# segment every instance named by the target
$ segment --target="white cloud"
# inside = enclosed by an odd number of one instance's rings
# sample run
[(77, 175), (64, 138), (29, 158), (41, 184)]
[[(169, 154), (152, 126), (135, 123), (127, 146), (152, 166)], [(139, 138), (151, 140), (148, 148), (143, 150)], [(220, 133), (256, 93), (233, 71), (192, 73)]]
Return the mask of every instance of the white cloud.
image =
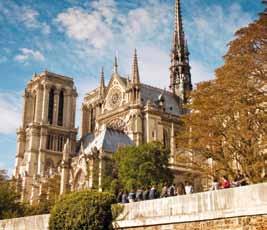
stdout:
[(25, 6), (21, 6), (12, 1), (1, 1), (0, 4), (0, 13), (9, 21), (13, 23), (22, 23), (26, 28), (31, 29), (40, 29), (43, 34), (49, 34), (50, 32), (50, 26), (45, 22), (43, 22), (39, 21), (38, 16), (39, 18), (39, 12), (29, 7)]
[(0, 134), (14, 134), (19, 126), (21, 119), (21, 98), (19, 94), (14, 92), (12, 92), (6, 93), (0, 92)]
[(110, 19), (111, 15), (102, 10), (103, 6), (101, 6), (102, 12), (97, 10), (90, 13), (86, 12), (79, 8), (69, 8), (66, 12), (61, 13), (57, 16), (56, 21), (66, 32), (69, 37), (77, 40), (78, 41), (86, 41), (90, 45), (97, 49), (102, 48), (106, 46), (108, 41), (113, 39), (113, 34), (112, 30), (109, 26), (105, 19)]
[(30, 60), (40, 61), (44, 61), (45, 59), (44, 55), (39, 51), (38, 50), (34, 50), (26, 48), (22, 48), (20, 49), (21, 53), (15, 56), (14, 59), (15, 60), (19, 62), (26, 62)]

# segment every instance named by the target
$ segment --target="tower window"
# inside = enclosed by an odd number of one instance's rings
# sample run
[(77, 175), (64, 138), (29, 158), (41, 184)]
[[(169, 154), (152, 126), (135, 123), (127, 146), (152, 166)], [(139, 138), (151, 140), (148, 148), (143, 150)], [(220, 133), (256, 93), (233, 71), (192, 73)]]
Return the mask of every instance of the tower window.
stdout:
[(59, 97), (59, 103), (58, 118), (58, 125), (61, 126), (63, 125), (63, 119), (64, 103), (64, 95), (63, 91), (61, 91)]
[(49, 124), (52, 124), (53, 120), (54, 103), (54, 89), (51, 89), (49, 95), (49, 103), (48, 107), (49, 105), (48, 112), (48, 120)]

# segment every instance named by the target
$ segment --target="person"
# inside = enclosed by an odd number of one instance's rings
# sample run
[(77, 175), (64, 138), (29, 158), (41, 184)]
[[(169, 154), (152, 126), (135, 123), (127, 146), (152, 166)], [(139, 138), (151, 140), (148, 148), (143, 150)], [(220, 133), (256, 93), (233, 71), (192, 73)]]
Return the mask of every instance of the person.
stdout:
[(157, 191), (155, 187), (156, 186), (152, 186), (149, 192), (149, 198), (150, 200), (158, 198), (157, 197)]
[(210, 190), (218, 190), (219, 188), (219, 183), (217, 178), (215, 177), (213, 180)]
[(247, 178), (242, 174), (241, 173), (239, 169), (237, 172), (237, 174), (234, 181), (234, 185), (237, 186), (243, 186), (248, 185), (247, 180)]
[(185, 188), (183, 183), (181, 182), (177, 185), (177, 189), (176, 194), (179, 195), (185, 195)]
[(124, 191), (122, 195), (122, 203), (124, 204), (129, 203), (128, 196), (128, 195), (127, 191)]
[(150, 189), (151, 188), (147, 187), (146, 188), (143, 192), (142, 196), (143, 200), (148, 200), (149, 198), (149, 193)]
[(136, 195), (134, 191), (135, 190), (131, 190), (131, 191), (128, 196), (129, 203), (131, 203), (135, 202)]
[(227, 177), (228, 176), (222, 176), (221, 179), (219, 187), (221, 189), (225, 189), (230, 188), (230, 182)]
[(117, 199), (117, 203), (122, 203), (122, 198), (123, 192), (121, 190), (118, 194)]
[(175, 184), (172, 184), (168, 189), (168, 196), (175, 196), (176, 194), (175, 189), (176, 191)]
[(167, 183), (164, 183), (164, 185), (161, 192), (160, 197), (163, 198), (168, 196), (168, 188)]
[(136, 201), (142, 201), (143, 199), (143, 195), (142, 197), (143, 191), (143, 189), (138, 189), (136, 193)]
[(193, 193), (193, 188), (191, 184), (187, 181), (185, 181), (185, 192), (186, 194), (190, 194)]

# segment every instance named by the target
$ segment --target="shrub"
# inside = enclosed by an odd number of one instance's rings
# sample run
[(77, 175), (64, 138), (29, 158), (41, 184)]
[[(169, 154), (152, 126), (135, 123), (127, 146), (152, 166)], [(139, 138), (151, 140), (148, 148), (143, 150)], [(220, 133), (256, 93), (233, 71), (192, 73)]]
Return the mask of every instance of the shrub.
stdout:
[(111, 225), (112, 223), (112, 216), (111, 205), (115, 202), (115, 198), (112, 194), (104, 192), (102, 193), (94, 191), (84, 191), (80, 192), (77, 192), (65, 195), (62, 199), (58, 200), (52, 210), (49, 222), (49, 230), (86, 230), (88, 229), (93, 230), (105, 230), (112, 229)]

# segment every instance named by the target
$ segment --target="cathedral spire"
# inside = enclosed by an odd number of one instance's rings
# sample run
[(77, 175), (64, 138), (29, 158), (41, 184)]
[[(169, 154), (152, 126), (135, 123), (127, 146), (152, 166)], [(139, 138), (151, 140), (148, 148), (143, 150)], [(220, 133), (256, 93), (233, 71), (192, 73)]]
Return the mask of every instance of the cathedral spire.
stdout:
[(135, 85), (140, 84), (140, 80), (139, 73), (138, 62), (137, 51), (135, 48), (134, 52), (133, 63), (132, 68), (132, 72), (131, 81), (133, 85)]
[(182, 103), (186, 103), (188, 95), (192, 88), (190, 69), (189, 60), (189, 52), (187, 43), (185, 39), (183, 27), (181, 8), (181, 4), (180, 0), (175, 0), (175, 9), (174, 26), (173, 41), (171, 53), (170, 79), (170, 89), (173, 93), (173, 94), (177, 95)]
[(118, 59), (116, 54), (115, 56), (113, 70), (113, 72), (114, 74), (118, 74)]
[(100, 95), (103, 96), (105, 92), (105, 88), (104, 75), (104, 67), (102, 67), (100, 77)]
[(183, 48), (184, 42), (184, 35), (182, 19), (181, 8), (180, 0), (176, 0), (175, 5), (175, 14), (174, 31), (173, 48)]

